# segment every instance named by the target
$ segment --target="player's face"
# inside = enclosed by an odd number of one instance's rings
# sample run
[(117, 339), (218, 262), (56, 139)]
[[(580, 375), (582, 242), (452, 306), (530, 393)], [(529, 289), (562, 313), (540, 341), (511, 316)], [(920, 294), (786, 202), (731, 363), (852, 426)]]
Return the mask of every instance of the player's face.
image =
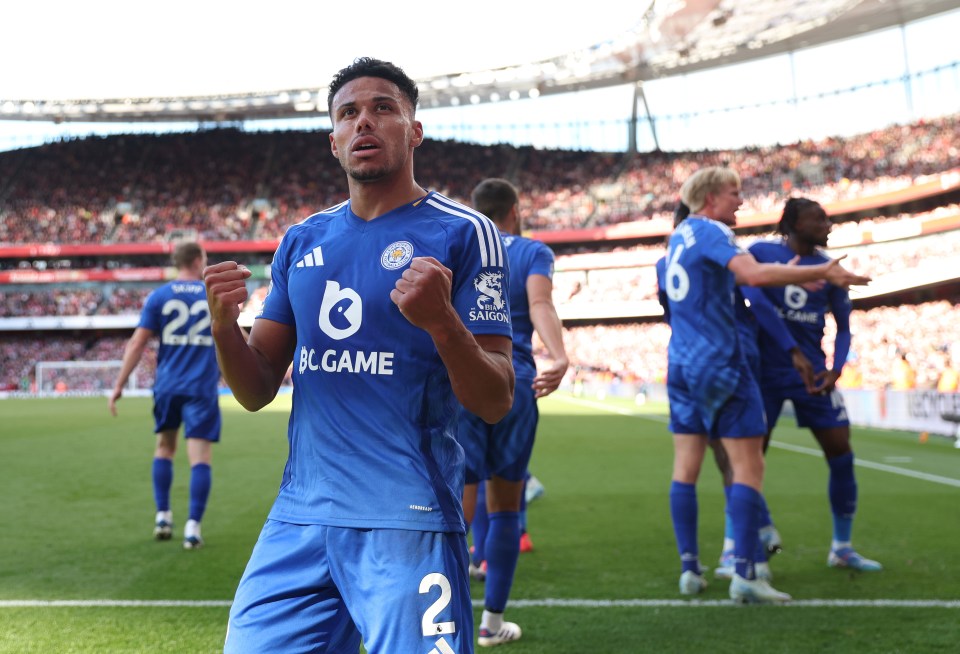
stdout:
[(362, 77), (346, 83), (333, 98), (333, 130), (330, 136), (331, 148), (343, 168), (352, 179), (362, 182), (375, 181), (385, 178), (408, 166), (412, 167), (412, 149), (422, 143), (422, 125), (415, 119), (412, 104), (393, 82), (375, 77)]
[(819, 246), (826, 246), (832, 223), (822, 206), (817, 204), (807, 206), (798, 213), (795, 229), (796, 235), (805, 242)]
[(716, 193), (711, 193), (713, 205), (713, 213), (712, 218), (730, 226), (735, 225), (736, 221), (736, 212), (742, 204), (741, 189), (735, 184), (725, 184)]

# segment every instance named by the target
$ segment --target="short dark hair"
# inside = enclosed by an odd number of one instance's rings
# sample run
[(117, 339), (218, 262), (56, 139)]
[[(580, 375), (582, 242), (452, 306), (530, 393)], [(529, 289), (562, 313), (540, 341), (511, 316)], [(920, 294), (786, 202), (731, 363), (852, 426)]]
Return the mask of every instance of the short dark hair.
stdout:
[(327, 97), (328, 111), (333, 121), (333, 100), (335, 95), (343, 86), (349, 82), (362, 77), (372, 77), (384, 79), (395, 84), (399, 89), (410, 101), (415, 111), (418, 104), (419, 93), (415, 82), (400, 68), (392, 63), (369, 57), (356, 58), (353, 63), (337, 72), (330, 83)]
[(480, 182), (473, 190), (471, 194), (471, 204), (478, 211), (500, 225), (510, 212), (513, 207), (519, 202), (519, 194), (516, 188), (510, 181), (500, 178), (489, 178)]
[(204, 251), (199, 243), (191, 241), (184, 241), (177, 244), (171, 256), (172, 263), (179, 269), (187, 268), (204, 255)]

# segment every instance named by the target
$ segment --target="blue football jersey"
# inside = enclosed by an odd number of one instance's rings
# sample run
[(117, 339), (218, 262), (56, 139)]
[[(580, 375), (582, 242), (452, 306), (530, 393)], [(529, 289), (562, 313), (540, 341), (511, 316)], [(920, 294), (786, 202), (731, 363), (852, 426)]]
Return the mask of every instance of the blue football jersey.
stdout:
[(543, 275), (553, 280), (555, 254), (542, 242), (520, 236), (501, 234), (505, 245), (510, 269), (509, 301), (512, 319), (513, 337), (513, 363), (517, 380), (532, 381), (536, 375), (536, 366), (532, 351), (532, 339), (534, 328), (531, 321), (526, 286), (528, 278), (533, 275)]
[[(758, 342), (759, 325), (757, 320), (750, 309), (739, 286), (735, 290), (734, 300), (735, 304), (735, 313), (738, 332), (740, 336), (740, 345), (748, 362), (753, 367), (759, 355)], [(669, 325), (670, 321), (669, 301), (666, 290), (666, 277), (667, 257), (662, 257), (655, 262), (658, 288), (658, 300), (664, 311), (664, 319)]]
[(289, 456), (270, 517), (279, 521), (359, 528), (392, 528), (434, 531), (464, 531), (461, 505), (463, 453), (455, 437), (459, 407), (446, 370), (428, 333), (405, 320), (389, 295), (413, 257), (432, 256), (452, 271), (452, 304), (470, 332), (511, 337), (508, 271), (500, 233), (488, 218), (435, 192), (367, 222), (354, 215), (348, 201), (312, 216), (286, 230), (271, 266), (272, 284), (259, 317), (296, 327), (296, 346), (293, 362), (293, 406), (288, 428)]
[[(850, 314), (851, 306), (848, 291), (828, 283), (819, 290), (809, 290), (799, 285), (762, 288), (764, 295), (777, 310), (801, 351), (812, 363), (816, 371), (824, 371), (826, 358), (822, 348), (826, 312), (833, 312), (836, 316), (844, 318)], [(799, 375), (793, 368), (791, 354), (761, 329), (759, 339), (763, 377), (781, 382), (787, 378), (795, 383), (801, 383)], [(750, 245), (749, 250), (758, 261), (770, 263), (785, 263), (797, 256), (782, 239), (758, 241)], [(814, 265), (829, 262), (830, 258), (818, 250), (812, 255), (801, 257), (797, 265)]]
[(664, 287), (668, 302), (671, 337), (668, 349), (668, 359), (671, 364), (694, 365), (738, 363), (741, 357), (735, 313), (735, 277), (727, 268), (727, 263), (735, 256), (744, 252), (735, 242), (733, 233), (725, 224), (697, 215), (691, 215), (676, 228), (670, 238), (663, 279)]
[(151, 292), (143, 307), (138, 325), (159, 335), (159, 345), (153, 393), (165, 393), (198, 396), (217, 396), (220, 373), (210, 327), (210, 317), (205, 288), (201, 281), (177, 280), (165, 284)]

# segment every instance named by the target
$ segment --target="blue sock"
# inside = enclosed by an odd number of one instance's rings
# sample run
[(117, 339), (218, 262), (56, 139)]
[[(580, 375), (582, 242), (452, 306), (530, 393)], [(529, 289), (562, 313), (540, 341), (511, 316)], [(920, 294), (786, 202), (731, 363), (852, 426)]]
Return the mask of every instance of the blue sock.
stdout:
[(735, 541), (736, 574), (746, 579), (754, 579), (753, 566), (754, 559), (760, 545), (758, 524), (760, 515), (760, 508), (761, 496), (758, 491), (746, 485), (736, 483), (731, 486), (730, 501), (731, 512), (734, 523)]
[(754, 563), (763, 563), (768, 562), (768, 556), (766, 548), (758, 537), (758, 545), (754, 559)]
[(211, 467), (207, 464), (201, 463), (191, 467), (190, 491), (189, 512), (189, 519), (198, 521), (201, 521), (204, 513), (211, 486)]
[(724, 492), (726, 500), (725, 513), (725, 521), (724, 538), (733, 541), (735, 540), (733, 525), (730, 509), (730, 486), (724, 486)]
[(849, 453), (827, 460), (830, 472), (828, 491), (833, 516), (834, 530), (833, 539), (838, 542), (850, 542), (854, 515), (856, 511), (857, 501), (857, 485), (854, 473), (854, 452)]
[(473, 534), (474, 551), (472, 555), (473, 564), (478, 565), (486, 559), (485, 550), (485, 543), (489, 527), (489, 523), (486, 503), (485, 498), (485, 482), (481, 481), (478, 487), (477, 502), (474, 518), (471, 527)]
[(485, 582), (485, 610), (502, 613), (506, 607), (519, 555), (520, 522), (518, 512), (497, 512), (489, 515), (489, 530), (486, 538), (487, 574)]
[(157, 511), (170, 511), (170, 491), (173, 479), (173, 460), (158, 457), (153, 459), (152, 472), (152, 476), (155, 500)]
[(679, 553), (681, 560), (681, 572), (692, 571), (700, 575), (698, 544), (697, 539), (698, 504), (695, 485), (676, 481), (672, 481), (670, 489), (670, 509)]
[(769, 527), (773, 524), (772, 518), (764, 495), (760, 494), (761, 505), (760, 509), (759, 528)]

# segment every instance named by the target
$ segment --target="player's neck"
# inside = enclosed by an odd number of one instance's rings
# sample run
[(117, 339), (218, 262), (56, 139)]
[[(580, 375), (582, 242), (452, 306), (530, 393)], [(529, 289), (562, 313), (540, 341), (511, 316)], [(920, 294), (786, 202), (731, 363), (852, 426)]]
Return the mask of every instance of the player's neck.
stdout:
[(400, 183), (395, 178), (391, 178), (369, 182), (361, 182), (351, 179), (349, 183), (350, 199), (350, 208), (357, 217), (369, 221), (390, 212), (399, 207), (412, 202), (426, 195), (426, 191), (411, 178)]
[(789, 236), (785, 239), (788, 247), (795, 253), (801, 256), (808, 256), (814, 253), (816, 246), (814, 243), (803, 241), (794, 234)]

